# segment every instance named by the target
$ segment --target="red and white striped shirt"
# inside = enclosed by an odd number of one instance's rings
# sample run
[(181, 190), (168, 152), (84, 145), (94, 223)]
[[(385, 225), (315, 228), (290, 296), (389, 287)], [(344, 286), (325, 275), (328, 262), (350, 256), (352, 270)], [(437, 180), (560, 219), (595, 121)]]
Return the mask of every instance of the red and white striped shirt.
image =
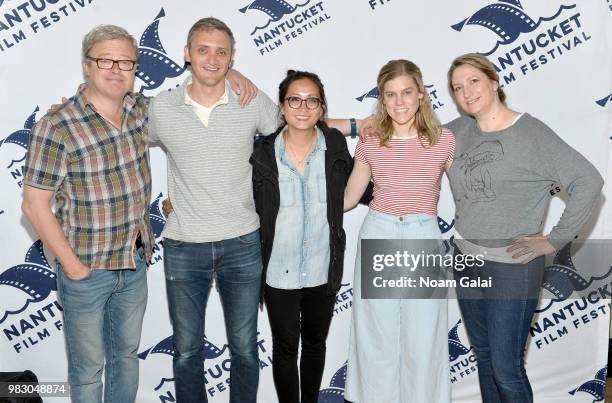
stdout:
[(355, 154), (356, 161), (369, 165), (371, 169), (374, 186), (373, 199), (369, 206), (373, 210), (387, 214), (398, 216), (402, 215), (423, 213), (436, 215), (440, 189), (441, 175), (446, 163), (453, 160), (455, 148), (455, 138), (452, 132), (443, 128), (441, 135), (437, 144), (430, 148), (425, 142), (416, 138), (412, 139), (391, 139), (386, 147), (381, 147), (379, 138), (375, 136), (368, 137), (365, 142), (359, 141)]

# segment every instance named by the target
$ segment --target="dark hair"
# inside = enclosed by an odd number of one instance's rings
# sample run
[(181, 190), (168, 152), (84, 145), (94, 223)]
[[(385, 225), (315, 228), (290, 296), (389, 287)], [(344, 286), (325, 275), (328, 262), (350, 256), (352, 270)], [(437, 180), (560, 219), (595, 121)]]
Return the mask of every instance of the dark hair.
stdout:
[[(317, 74), (309, 72), (289, 69), (286, 76), (279, 85), (279, 94), (278, 103), (280, 107), (283, 104), (289, 87), (295, 81), (303, 79), (308, 79), (317, 87), (321, 101), (321, 106), (323, 110), (323, 113), (316, 124), (321, 128), (327, 128), (325, 121), (327, 114), (327, 106), (324, 86)], [(286, 123), (283, 115), (281, 113), (281, 127), (285, 127)]]

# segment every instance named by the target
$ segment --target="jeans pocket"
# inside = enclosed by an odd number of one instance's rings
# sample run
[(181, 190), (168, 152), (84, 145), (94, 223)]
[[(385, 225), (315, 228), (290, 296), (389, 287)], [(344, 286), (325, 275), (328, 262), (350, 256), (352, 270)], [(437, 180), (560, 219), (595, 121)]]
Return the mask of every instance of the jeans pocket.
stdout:
[(237, 239), (241, 244), (248, 245), (259, 243), (260, 237), (259, 230), (256, 230), (252, 232), (238, 237), (237, 238)]
[(85, 277), (77, 279), (72, 279), (66, 275), (66, 274), (61, 267), (62, 266), (58, 263), (57, 267), (58, 273), (57, 273), (59, 278), (60, 274), (63, 278), (70, 282), (83, 282), (91, 278), (93, 274), (94, 270), (94, 269), (90, 268), (88, 273)]

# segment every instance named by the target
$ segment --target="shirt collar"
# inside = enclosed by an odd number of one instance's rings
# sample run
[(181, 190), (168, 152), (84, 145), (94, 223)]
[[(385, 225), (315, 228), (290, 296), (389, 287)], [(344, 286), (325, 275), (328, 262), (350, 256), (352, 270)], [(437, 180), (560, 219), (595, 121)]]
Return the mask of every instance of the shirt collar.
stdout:
[[(84, 93), (85, 89), (86, 89), (88, 85), (86, 82), (79, 85), (76, 95), (74, 100), (77, 105), (84, 110), (86, 110), (86, 107), (89, 106), (94, 110), (96, 109), (93, 103), (90, 102), (86, 97)], [(132, 92), (128, 92), (124, 97), (122, 107), (129, 110), (131, 108), (136, 104), (135, 98)]]
[(187, 82), (186, 82), (184, 94), (185, 94), (184, 99), (184, 103), (187, 105), (193, 105), (193, 106), (206, 108), (212, 110), (215, 106), (222, 105), (230, 103), (229, 102), (228, 92), (227, 85), (225, 85), (224, 93), (222, 95), (211, 107), (206, 107), (198, 103), (191, 98), (188, 93), (187, 89), (189, 85), (190, 85), (192, 81), (191, 77), (189, 77)]
[[(286, 127), (281, 130), (279, 134), (275, 140), (275, 149), (282, 161), (286, 161), (288, 157), (286, 156), (287, 152), (284, 145), (284, 134), (287, 129)], [(325, 138), (322, 131), (319, 127), (316, 127), (317, 140), (314, 148), (312, 152), (326, 151), (327, 149)]]

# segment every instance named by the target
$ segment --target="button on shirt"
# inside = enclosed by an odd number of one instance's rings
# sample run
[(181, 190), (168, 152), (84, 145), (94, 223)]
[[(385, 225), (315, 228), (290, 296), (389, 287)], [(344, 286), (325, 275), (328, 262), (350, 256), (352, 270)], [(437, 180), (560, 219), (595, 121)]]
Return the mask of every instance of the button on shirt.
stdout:
[(193, 107), (194, 112), (200, 120), (205, 127), (209, 127), (209, 121), (210, 115), (212, 111), (216, 106), (220, 105), (224, 105), (228, 104), (228, 99), (227, 90), (225, 90), (223, 94), (216, 103), (209, 107), (200, 104), (195, 101), (189, 96), (188, 91), (185, 91), (185, 104)]
[(56, 216), (71, 247), (82, 262), (93, 269), (116, 269), (135, 268), (134, 249), (137, 236), (140, 232), (145, 248), (147, 261), (150, 257), (153, 240), (148, 211), (151, 194), (151, 178), (149, 165), (147, 119), (148, 100), (140, 94), (129, 93), (124, 97), (121, 128), (117, 128), (104, 119), (87, 100), (82, 92), (87, 86), (83, 83), (75, 96), (65, 103), (57, 110), (44, 116), (33, 128), (26, 162), (24, 183), (30, 186), (55, 192)]
[(300, 175), (293, 165), (285, 148), (283, 135), (279, 135), (275, 141), (275, 153), (279, 176), (280, 206), (276, 222), (274, 241), (270, 260), (267, 270), (266, 283), (271, 287), (285, 289), (295, 289), (318, 286), (327, 283), (330, 256), (329, 245), (329, 227), (327, 219), (327, 201), (325, 171), (325, 156), (326, 144), (322, 133), (317, 127), (317, 139), (315, 147), (306, 159), (304, 174)]

